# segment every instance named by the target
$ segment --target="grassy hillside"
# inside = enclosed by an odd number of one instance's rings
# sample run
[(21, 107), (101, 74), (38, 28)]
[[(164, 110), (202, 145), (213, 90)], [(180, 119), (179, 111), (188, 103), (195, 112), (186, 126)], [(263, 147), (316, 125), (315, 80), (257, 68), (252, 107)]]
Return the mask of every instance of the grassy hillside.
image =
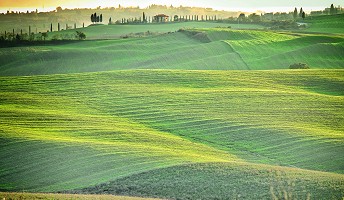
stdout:
[[(130, 34), (149, 32), (154, 33), (161, 33), (174, 32), (180, 29), (199, 28), (209, 28), (222, 27), (226, 27), (230, 26), (235, 29), (263, 29), (264, 27), (260, 25), (252, 24), (234, 24), (211, 22), (179, 22), (177, 23), (156, 24), (134, 25), (114, 25), (106, 26), (108, 25), (98, 26), (92, 26), (82, 29), (78, 29), (86, 34), (87, 39), (114, 39)], [(75, 33), (75, 30), (67, 30), (69, 31), (54, 32), (49, 35), (49, 38), (52, 38), (56, 34), (62, 34)]]
[[(344, 160), (339, 155), (343, 155), (343, 98), (344, 74), (343, 70), (267, 71), (203, 71), (131, 70), (108, 72), (41, 76), (0, 77), (0, 139), (2, 144), (0, 154), (0, 190), (52, 192), (85, 188), (89, 192), (171, 198), (205, 197), (217, 193), (221, 199), (234, 195), (248, 195), (247, 198), (255, 197), (268, 198), (285, 195), (283, 189), (290, 194), (303, 198), (308, 195), (328, 199), (343, 196)], [(257, 183), (255, 191), (248, 187)]]
[[(175, 33), (149, 37), (111, 40), (105, 40), (74, 42), (57, 45), (51, 45), (5, 48), (0, 48), (0, 75), (20, 75), (53, 74), (104, 71), (124, 69), (181, 69), (204, 70), (263, 69), (286, 69), (293, 63), (306, 63), (314, 69), (340, 69), (344, 67), (344, 38), (339, 35), (303, 34), (295, 34), (287, 32), (278, 32), (251, 30), (234, 30), (226, 28), (212, 28), (208, 29), (194, 29)], [(92, 27), (95, 31), (98, 27)]]
[(173, 167), (151, 171), (131, 176), (94, 187), (73, 191), (80, 193), (107, 193), (131, 195), (150, 196), (161, 197), (173, 199), (271, 199), (275, 200), (280, 199), (342, 199), (344, 192), (343, 177), (316, 172), (296, 170), (265, 166), (259, 166), (242, 164), (214, 163), (207, 163), (205, 164), (193, 164)]
[(335, 15), (329, 15), (323, 16), (307, 17), (305, 21), (307, 24), (308, 22), (309, 29), (308, 27), (305, 31), (317, 32), (326, 33), (332, 33), (343, 34), (344, 26), (344, 14), (339, 14)]
[(210, 43), (206, 43), (190, 37), (182, 33), (173, 33), (154, 37), (123, 40), (111, 40), (89, 41), (53, 46), (36, 46), (26, 47), (4, 48), (0, 49), (0, 75), (19, 75), (50, 74), (67, 73), (101, 71), (124, 69), (139, 69), (146, 68), (153, 69), (157, 68), (178, 69), (247, 69), (246, 66), (230, 46), (220, 41)]
[(344, 37), (339, 35), (305, 34), (296, 34), (285, 32), (254, 31), (254, 30), (247, 31), (241, 30), (217, 29), (205, 29), (209, 37), (213, 41), (224, 41), (230, 45), (239, 54), (250, 69), (284, 69), (288, 68), (290, 64), (302, 62), (311, 66), (311, 68), (344, 68)]
[(92, 200), (155, 200), (150, 198), (129, 197), (122, 196), (104, 195), (85, 195), (65, 194), (53, 194), (33, 193), (18, 193), (0, 192), (0, 197), (1, 199), (20, 200), (24, 199), (27, 200), (35, 200), (39, 199), (44, 200)]

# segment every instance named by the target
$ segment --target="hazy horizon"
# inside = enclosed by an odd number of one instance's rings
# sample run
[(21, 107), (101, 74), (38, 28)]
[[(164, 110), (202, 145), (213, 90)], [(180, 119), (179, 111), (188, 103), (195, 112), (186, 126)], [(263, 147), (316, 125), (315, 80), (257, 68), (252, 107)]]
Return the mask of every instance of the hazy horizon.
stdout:
[(228, 2), (227, 0), (214, 0), (210, 2), (205, 0), (194, 1), (194, 0), (186, 2), (181, 0), (174, 0), (170, 1), (164, 0), (157, 1), (157, 0), (142, 1), (134, 0), (126, 0), (128, 1), (120, 0), (115, 2), (111, 0), (82, 0), (84, 1), (77, 0), (73, 1), (63, 0), (37, 0), (33, 1), (17, 0), (15, 1), (0, 1), (0, 12), (4, 13), (8, 10), (25, 12), (27, 10), (31, 11), (37, 9), (41, 12), (45, 12), (53, 10), (59, 6), (70, 9), (77, 8), (95, 8), (99, 6), (103, 7), (118, 7), (119, 4), (126, 7), (133, 6), (138, 6), (141, 8), (145, 8), (152, 4), (174, 6), (174, 7), (183, 6), (199, 7), (212, 8), (218, 10), (234, 11), (253, 12), (257, 11), (274, 12), (285, 12), (292, 11), (296, 7), (302, 7), (307, 12), (314, 10), (321, 10), (331, 5), (332, 3), (337, 6), (344, 2), (339, 0), (329, 1), (331, 0), (326, 0), (319, 2), (315, 2), (311, 0), (293, 0), (285, 2), (278, 2), (270, 0), (262, 0), (258, 2), (254, 0), (239, 1), (237, 0)]

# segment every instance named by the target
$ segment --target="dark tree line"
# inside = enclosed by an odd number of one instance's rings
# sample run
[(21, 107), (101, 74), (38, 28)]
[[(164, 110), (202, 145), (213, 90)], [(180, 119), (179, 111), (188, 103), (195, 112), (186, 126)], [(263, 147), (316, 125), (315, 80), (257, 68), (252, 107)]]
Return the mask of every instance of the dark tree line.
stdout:
[(293, 17), (294, 19), (301, 18), (305, 19), (306, 15), (306, 13), (304, 12), (302, 7), (301, 6), (300, 11), (299, 13), (296, 7), (295, 8), (293, 13)]
[[(295, 8), (293, 13), (293, 17), (294, 19), (301, 18), (305, 19), (306, 15), (306, 14), (301, 6), (299, 13), (296, 7)], [(338, 9), (334, 7), (334, 4), (331, 4), (329, 11), (329, 14), (332, 15), (338, 14)]]
[(91, 22), (94, 23), (100, 23), (98, 22), (102, 23), (103, 19), (103, 18), (102, 14), (98, 15), (96, 14), (98, 13), (95, 13), (91, 15)]

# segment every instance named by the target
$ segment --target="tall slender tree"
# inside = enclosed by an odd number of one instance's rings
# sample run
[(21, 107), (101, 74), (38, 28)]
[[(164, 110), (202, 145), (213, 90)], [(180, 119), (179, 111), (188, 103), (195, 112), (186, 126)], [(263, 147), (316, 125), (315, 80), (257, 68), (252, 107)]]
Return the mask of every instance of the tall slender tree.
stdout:
[(293, 13), (293, 18), (296, 19), (297, 19), (298, 15), (298, 12), (296, 6)]
[(94, 23), (94, 14), (91, 14), (91, 22)]
[(334, 15), (335, 13), (335, 9), (333, 4), (331, 4), (330, 11), (330, 15)]
[(102, 24), (103, 18), (102, 14), (101, 13), (100, 16), (100, 20), (99, 20)]
[(54, 31), (53, 30), (53, 26), (51, 22), (50, 28), (50, 32)]
[(299, 13), (299, 17), (302, 17), (303, 11), (304, 13), (302, 6)]

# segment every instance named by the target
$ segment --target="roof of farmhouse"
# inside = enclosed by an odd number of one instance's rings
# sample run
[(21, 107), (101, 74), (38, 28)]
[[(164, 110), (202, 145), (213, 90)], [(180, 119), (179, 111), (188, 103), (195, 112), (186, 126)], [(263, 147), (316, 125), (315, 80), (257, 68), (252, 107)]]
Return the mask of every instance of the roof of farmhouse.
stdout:
[(159, 14), (155, 16), (158, 17), (170, 17), (164, 14)]

